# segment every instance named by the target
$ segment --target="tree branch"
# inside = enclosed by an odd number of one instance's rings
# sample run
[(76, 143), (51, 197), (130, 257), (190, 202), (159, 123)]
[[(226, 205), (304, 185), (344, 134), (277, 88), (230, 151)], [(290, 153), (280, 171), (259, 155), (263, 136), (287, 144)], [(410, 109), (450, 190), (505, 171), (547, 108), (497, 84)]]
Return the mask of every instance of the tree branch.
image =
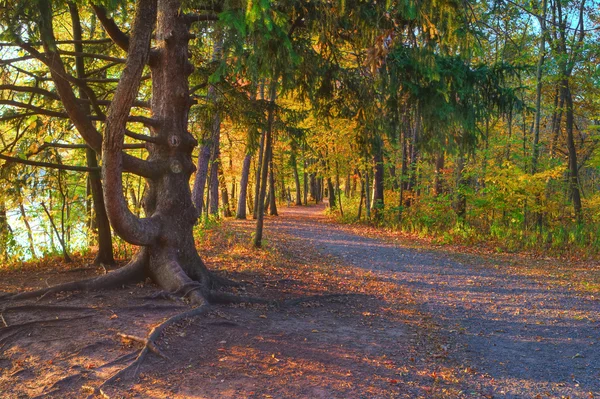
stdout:
[(103, 160), (102, 168), (105, 185), (104, 194), (106, 209), (110, 222), (116, 233), (126, 241), (136, 245), (150, 245), (158, 239), (161, 227), (158, 219), (152, 218), (140, 218), (132, 213), (123, 194), (122, 170), (123, 152), (123, 142), (130, 110), (137, 95), (143, 71), (150, 54), (150, 44), (152, 33), (156, 20), (157, 7), (156, 0), (138, 0), (136, 7), (136, 13), (131, 36), (129, 43), (130, 47), (125, 68), (118, 85), (106, 118), (105, 136), (102, 144)]
[(218, 21), (219, 18), (217, 14), (201, 14), (189, 13), (185, 15), (184, 16), (184, 20), (187, 25), (190, 25), (196, 22), (209, 21)]
[(122, 32), (113, 19), (108, 16), (107, 11), (103, 6), (92, 4), (93, 9), (108, 35), (115, 44), (125, 51), (128, 51), (130, 38), (126, 33)]
[(82, 166), (72, 166), (60, 164), (44, 162), (35, 161), (8, 156), (0, 153), (0, 159), (10, 162), (34, 166), (52, 168), (60, 170), (64, 170), (82, 172), (88, 172), (99, 171), (101, 168), (93, 168)]

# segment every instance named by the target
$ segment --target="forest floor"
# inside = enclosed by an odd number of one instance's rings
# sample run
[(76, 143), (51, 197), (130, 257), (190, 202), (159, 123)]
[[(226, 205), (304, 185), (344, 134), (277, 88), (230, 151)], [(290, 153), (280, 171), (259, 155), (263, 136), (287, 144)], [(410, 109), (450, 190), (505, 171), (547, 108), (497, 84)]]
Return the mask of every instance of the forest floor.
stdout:
[[(280, 208), (281, 216), (266, 218), (265, 249), (258, 251), (249, 246), (253, 221), (228, 221), (202, 236), (201, 253), (211, 270), (248, 284), (231, 292), (277, 299), (339, 293), (285, 308), (261, 305), (214, 306), (209, 313), (169, 326), (157, 344), (168, 359), (150, 354), (135, 379), (125, 378), (106, 390), (108, 397), (145, 398), (600, 398), (600, 269), (597, 264), (567, 262), (516, 255), (480, 255), (403, 239), (376, 229), (337, 225), (324, 215), (324, 206)], [(0, 302), (0, 398), (81, 398), (135, 357), (140, 344), (118, 334), (145, 336), (154, 325), (187, 308), (184, 302), (153, 297), (157, 290), (151, 283), (116, 290), (52, 295), (37, 301)], [(0, 270), (0, 292), (28, 289), (98, 274), (100, 270), (57, 262), (13, 270)]]

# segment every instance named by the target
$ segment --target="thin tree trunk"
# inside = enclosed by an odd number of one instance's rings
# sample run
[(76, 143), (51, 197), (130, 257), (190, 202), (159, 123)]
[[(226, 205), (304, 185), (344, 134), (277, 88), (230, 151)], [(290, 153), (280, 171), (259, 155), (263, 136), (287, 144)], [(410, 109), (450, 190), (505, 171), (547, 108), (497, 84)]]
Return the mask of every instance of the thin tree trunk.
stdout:
[(542, 80), (542, 75), (546, 52), (546, 22), (547, 0), (542, 0), (542, 12), (538, 19), (540, 26), (540, 41), (539, 56), (536, 74), (536, 108), (534, 124), (531, 173), (535, 174), (537, 171), (539, 152), (540, 125), (541, 119)]
[(562, 82), (563, 94), (566, 105), (566, 122), (567, 144), (568, 153), (569, 175), (569, 185), (575, 216), (578, 223), (581, 223), (582, 219), (582, 206), (579, 182), (577, 154), (573, 131), (574, 123), (574, 114), (572, 96), (569, 85), (569, 80), (565, 78)]
[(0, 193), (0, 261), (5, 262), (9, 259), (8, 246), (10, 238), (10, 233), (11, 229), (8, 223), (7, 212), (6, 207), (2, 193)]
[(219, 176), (219, 184), (221, 193), (221, 197), (223, 205), (223, 217), (232, 217), (229, 201), (229, 197), (227, 189), (227, 186), (222, 166), (220, 166), (218, 170)]
[(69, 255), (67, 251), (67, 248), (63, 238), (64, 238), (59, 231), (48, 209), (44, 203), (42, 201), (41, 205), (45, 212), (48, 218), (52, 228), (58, 239), (61, 246), (64, 261), (68, 263), (72, 262), (72, 260)]
[(444, 169), (445, 160), (445, 156), (444, 151), (440, 151), (435, 160), (435, 172), (434, 189), (434, 193), (436, 197), (442, 195), (444, 191), (443, 182), (442, 170)]
[(374, 149), (374, 175), (373, 198), (372, 204), (375, 220), (381, 221), (383, 216), (384, 204), (384, 173), (383, 144), (382, 139), (378, 136)]
[(267, 124), (264, 137), (264, 152), (263, 163), (261, 167), (260, 186), (259, 197), (255, 200), (258, 205), (256, 228), (254, 238), (254, 247), (262, 247), (263, 226), (264, 222), (264, 206), (266, 194), (268, 172), (270, 159), (272, 155), (272, 131), (275, 114), (274, 106), (277, 81), (275, 80), (271, 82), (270, 97), (270, 102), (268, 111)]
[(329, 198), (329, 208), (331, 209), (335, 209), (337, 208), (336, 201), (336, 197), (334, 187), (332, 182), (331, 177), (327, 177), (327, 187)]
[[(109, 219), (106, 212), (101, 175), (98, 170), (98, 162), (96, 152), (90, 148), (86, 148), (86, 164), (90, 168), (95, 170), (88, 173), (88, 183), (90, 187), (92, 195), (92, 201), (95, 218), (94, 225), (97, 231), (98, 239), (98, 252), (94, 260), (94, 264), (115, 265), (112, 243), (112, 236)], [(83, 53), (83, 47), (80, 41), (82, 38), (82, 30), (78, 10), (75, 3), (70, 2), (69, 7), (73, 28), (73, 37), (75, 40), (74, 48), (76, 52)], [(86, 76), (84, 60), (82, 56), (76, 56), (75, 62), (77, 77), (82, 79)], [(79, 92), (80, 98), (87, 99), (88, 97), (84, 90), (80, 89)]]
[[(272, 143), (271, 144), (271, 152), (269, 162), (269, 215), (274, 216), (278, 216), (276, 201), (275, 180), (273, 164)], [(273, 138), (271, 135), (271, 141)]]
[(358, 210), (357, 219), (358, 220), (360, 221), (362, 214), (363, 200), (365, 196), (365, 186), (362, 177), (361, 178), (359, 171), (358, 173), (360, 181), (360, 197)]
[(295, 186), (296, 196), (295, 200), (295, 204), (298, 206), (302, 205), (301, 190), (300, 182), (297, 164), (297, 160), (296, 156), (294, 152), (292, 152), (291, 159), (291, 164), (293, 171)]
[(247, 153), (244, 158), (242, 166), (241, 176), (240, 181), (240, 192), (238, 198), (238, 202), (236, 216), (237, 219), (246, 219), (247, 188), (248, 186), (249, 175), (252, 156), (251, 154)]
[(371, 220), (371, 206), (370, 197), (369, 192), (370, 194), (370, 189), (369, 182), (371, 177), (369, 172), (369, 168), (367, 167), (365, 171), (365, 184), (364, 182), (365, 187), (366, 215), (367, 220)]
[(35, 249), (35, 245), (33, 237), (33, 233), (28, 219), (26, 213), (22, 200), (22, 199), (19, 192), (19, 208), (21, 215), (22, 220), (26, 228), (28, 241), (32, 257), (35, 258), (37, 257)]

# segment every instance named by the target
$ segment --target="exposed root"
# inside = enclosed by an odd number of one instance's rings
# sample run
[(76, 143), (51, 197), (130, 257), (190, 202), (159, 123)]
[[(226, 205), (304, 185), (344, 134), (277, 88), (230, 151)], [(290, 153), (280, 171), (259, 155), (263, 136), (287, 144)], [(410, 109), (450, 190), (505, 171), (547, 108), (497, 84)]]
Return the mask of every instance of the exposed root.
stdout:
[(159, 291), (157, 292), (147, 296), (143, 297), (143, 299), (150, 299), (154, 300), (157, 299), (161, 299), (175, 301), (180, 300), (177, 296), (172, 293), (165, 291)]
[(55, 293), (61, 292), (84, 291), (88, 291), (113, 288), (143, 280), (145, 276), (145, 271), (146, 257), (143, 250), (130, 263), (123, 267), (107, 274), (93, 278), (75, 281), (27, 292), (15, 293), (2, 296), (0, 299), (19, 300), (34, 298), (42, 299), (46, 296)]
[(252, 304), (260, 304), (271, 305), (276, 306), (278, 302), (261, 298), (244, 296), (239, 296), (234, 294), (212, 291), (208, 295), (209, 302), (213, 304), (239, 304), (243, 303)]
[(333, 294), (315, 295), (297, 298), (285, 300), (278, 303), (279, 308), (283, 308), (298, 305), (302, 303), (310, 302), (315, 301), (326, 300), (336, 298), (348, 298), (354, 296), (364, 296), (364, 294), (357, 294), (347, 293), (343, 294), (341, 293), (339, 294)]
[(150, 341), (146, 338), (139, 337), (137, 336), (120, 333), (116, 334), (126, 341), (132, 341), (141, 343), (151, 351), (160, 357), (164, 359), (168, 359), (168, 357), (162, 353), (158, 347), (152, 342)]
[(213, 272), (209, 272), (210, 284), (211, 289), (216, 289), (224, 287), (240, 287), (246, 284), (241, 282), (236, 281), (217, 275)]
[(71, 306), (51, 305), (26, 304), (28, 305), (21, 305), (8, 307), (4, 307), (0, 310), (5, 313), (19, 311), (40, 310), (68, 311), (95, 310), (89, 307)]
[(132, 378), (136, 378), (139, 369), (150, 351), (155, 352), (151, 349), (151, 345), (156, 348), (156, 342), (159, 338), (164, 330), (171, 325), (179, 321), (184, 319), (201, 315), (207, 312), (209, 308), (205, 300), (203, 305), (198, 307), (175, 315), (153, 328), (146, 339), (132, 336), (125, 336), (129, 339), (144, 343), (144, 347), (139, 352), (136, 358), (128, 365), (114, 374), (102, 383), (97, 388), (93, 388), (93, 392), (87, 398), (92, 399), (95, 395), (100, 395), (105, 398), (111, 398), (104, 390), (108, 386), (122, 377), (131, 370), (133, 370)]
[(8, 335), (0, 339), (0, 349), (3, 349), (5, 345), (9, 343), (11, 339), (12, 338), (20, 334), (22, 330), (22, 328), (19, 328), (11, 334)]
[(114, 360), (104, 364), (100, 366), (95, 369), (96, 371), (105, 368), (110, 367), (114, 365), (122, 363), (126, 361), (130, 361), (132, 360), (137, 356), (138, 350), (135, 351), (124, 355), (123, 355)]
[(345, 298), (357, 295), (363, 295), (361, 294), (336, 294), (316, 295), (291, 299), (281, 301), (277, 301), (254, 297), (241, 296), (233, 294), (213, 291), (211, 291), (208, 296), (208, 300), (213, 304), (240, 304), (244, 303), (251, 304), (260, 304), (271, 305), (276, 307), (283, 308), (297, 305), (302, 303), (314, 301), (325, 300), (335, 298)]
[(32, 321), (13, 325), (6, 327), (0, 329), (0, 334), (10, 331), (38, 324), (61, 323), (70, 321), (83, 319), (93, 317), (90, 315), (83, 316), (68, 318), (63, 318), (49, 319)]

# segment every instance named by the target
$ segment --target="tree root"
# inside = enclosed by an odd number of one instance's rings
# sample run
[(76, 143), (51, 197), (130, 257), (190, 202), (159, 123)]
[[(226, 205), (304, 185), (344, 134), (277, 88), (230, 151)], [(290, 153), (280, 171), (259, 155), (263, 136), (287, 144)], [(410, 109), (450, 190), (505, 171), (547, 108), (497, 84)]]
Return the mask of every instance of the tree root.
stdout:
[(164, 359), (168, 359), (168, 357), (164, 354), (160, 350), (154, 343), (150, 341), (146, 338), (139, 337), (137, 336), (120, 333), (116, 334), (126, 341), (133, 341), (141, 343), (151, 351), (160, 357)]
[(126, 354), (119, 357), (118, 358), (111, 361), (100, 366), (95, 369), (96, 371), (105, 368), (110, 367), (114, 365), (119, 364), (126, 361), (131, 360), (137, 356), (138, 350), (134, 351)]
[(304, 297), (290, 299), (281, 301), (269, 300), (261, 298), (243, 296), (227, 293), (211, 291), (208, 296), (208, 300), (213, 304), (239, 304), (243, 303), (252, 304), (262, 304), (269, 305), (280, 308), (284, 308), (298, 305), (302, 303), (314, 301), (325, 300), (335, 298), (347, 298), (353, 296), (364, 295), (362, 294), (354, 294), (350, 293), (346, 294), (335, 294), (315, 295)]
[[(93, 388), (93, 392), (87, 398), (92, 399), (95, 395), (100, 395), (105, 398), (111, 398), (104, 391), (105, 388), (123, 376), (131, 370), (134, 370), (132, 378), (136, 377), (141, 366), (149, 352), (154, 352), (153, 347), (160, 353), (161, 353), (156, 346), (156, 342), (159, 338), (164, 330), (171, 325), (179, 321), (184, 319), (201, 315), (207, 312), (209, 307), (205, 301), (204, 305), (175, 315), (153, 328), (145, 339), (138, 337), (122, 334), (122, 337), (144, 343), (144, 347), (139, 352), (136, 358), (128, 365), (124, 368), (118, 371), (95, 388)], [(132, 356), (130, 354), (124, 356)]]
[(294, 306), (303, 303), (315, 301), (326, 300), (336, 298), (347, 298), (355, 296), (365, 296), (364, 294), (344, 293), (346, 294), (340, 293), (336, 294), (331, 294), (315, 295), (297, 298), (285, 300), (278, 303), (278, 308), (284, 308)]
[(210, 284), (211, 289), (216, 289), (224, 287), (242, 287), (247, 283), (235, 281), (222, 276), (217, 275), (213, 272), (209, 272)]
[(38, 324), (56, 323), (60, 323), (70, 321), (83, 319), (93, 317), (90, 315), (85, 316), (81, 316), (69, 318), (63, 318), (49, 319), (32, 321), (13, 325), (6, 327), (0, 329), (0, 334), (17, 329), (19, 329), (30, 326)]
[(143, 251), (127, 265), (110, 273), (93, 278), (75, 281), (27, 292), (8, 294), (1, 296), (0, 299), (19, 300), (34, 298), (38, 298), (38, 301), (51, 294), (61, 292), (84, 291), (88, 291), (113, 288), (126, 284), (142, 281), (145, 277), (145, 270), (146, 258)]
[(90, 310), (94, 310), (94, 308), (87, 307), (73, 306), (49, 305), (28, 304), (26, 305), (22, 305), (7, 307), (0, 308), (0, 312), (6, 313), (9, 312), (23, 311), (34, 310), (43, 310), (66, 311), (75, 311)]
[(275, 301), (269, 300), (261, 298), (244, 296), (240, 296), (233, 294), (221, 292), (211, 291), (208, 296), (209, 302), (213, 304), (220, 304), (224, 305), (231, 304), (240, 304), (244, 303), (251, 304), (261, 304), (277, 306), (279, 304)]

